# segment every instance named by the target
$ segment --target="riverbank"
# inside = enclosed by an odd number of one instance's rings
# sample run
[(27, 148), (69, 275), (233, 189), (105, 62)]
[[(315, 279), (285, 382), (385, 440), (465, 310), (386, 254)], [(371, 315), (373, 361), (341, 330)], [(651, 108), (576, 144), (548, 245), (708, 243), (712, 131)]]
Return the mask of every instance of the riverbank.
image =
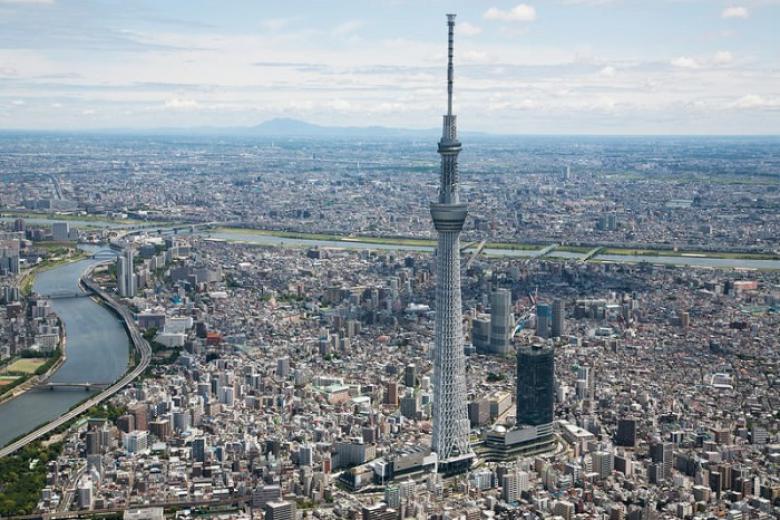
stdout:
[[(0, 387), (0, 405), (12, 399), (19, 397), (42, 382), (47, 380), (61, 368), (67, 359), (66, 347), (67, 343), (66, 329), (58, 315), (61, 333), (58, 345), (53, 354), (45, 363), (30, 373), (22, 373), (11, 383)], [(68, 253), (68, 256), (51, 261), (45, 261), (33, 267), (20, 278), (19, 286), (20, 292), (25, 298), (31, 296), (36, 274), (51, 269), (86, 259), (87, 255), (82, 251), (77, 249), (77, 254)]]
[(87, 225), (91, 223), (97, 224), (97, 227), (109, 227), (112, 225), (119, 227), (123, 227), (137, 225), (154, 225), (161, 222), (135, 219), (120, 219), (95, 215), (85, 215), (65, 213), (24, 211), (16, 210), (4, 210), (0, 212), (0, 218), (6, 217), (11, 218), (36, 219), (51, 221), (73, 221)]
[[(77, 383), (90, 382), (106, 384), (121, 378), (128, 371), (129, 347), (129, 338), (121, 323), (107, 307), (99, 304), (92, 298), (51, 299), (52, 309), (62, 322), (67, 333), (67, 354), (49, 380), (53, 383)], [(32, 389), (15, 398), (0, 404), (0, 447), (57, 418), (86, 398), (95, 395), (96, 391), (86, 392), (82, 389), (63, 388), (52, 391), (43, 391)], [(87, 259), (71, 262), (36, 273), (34, 291), (43, 296), (58, 293), (74, 293), (79, 291), (79, 280), (91, 265), (102, 263), (99, 259)], [(85, 247), (88, 256), (98, 248)]]
[(42, 272), (49, 270), (71, 263), (86, 259), (88, 255), (80, 249), (74, 249), (78, 252), (74, 254), (69, 254), (65, 257), (42, 261), (29, 269), (20, 277), (19, 288), (21, 294), (26, 297), (30, 295), (34, 284), (36, 275)]
[[(110, 315), (119, 316), (125, 334), (131, 339), (133, 346), (141, 353), (141, 358), (138, 364), (131, 367), (128, 362), (128, 352), (124, 353), (124, 365), (120, 372), (124, 375), (119, 379), (113, 379), (111, 385), (104, 390), (71, 408), (67, 413), (61, 413), (49, 422), (0, 449), (0, 457), (8, 455), (62, 427), (85, 412), (109, 398), (141, 375), (149, 365), (152, 353), (150, 345), (142, 336), (136, 325), (130, 312), (120, 304), (109, 294), (88, 278), (91, 269), (89, 267), (79, 279), (79, 283), (101, 300), (107, 309), (102, 310)], [(78, 298), (77, 301), (87, 301), (92, 305), (99, 306), (90, 298)], [(101, 381), (93, 378), (89, 381)], [(83, 379), (86, 374), (79, 374)]]
[[(289, 239), (385, 245), (394, 246), (432, 248), (436, 247), (436, 240), (396, 237), (384, 237), (339, 235), (316, 233), (283, 231), (234, 227), (217, 227), (212, 232), (219, 233), (236, 233)], [(655, 257), (705, 258), (710, 259), (751, 260), (780, 260), (780, 255), (765, 253), (747, 253), (719, 252), (696, 250), (637, 248), (615, 248), (606, 246), (598, 253), (609, 255)], [(484, 248), (498, 250), (536, 251), (555, 244), (539, 243), (487, 242)], [(560, 245), (555, 248), (556, 252), (584, 254), (599, 246)]]

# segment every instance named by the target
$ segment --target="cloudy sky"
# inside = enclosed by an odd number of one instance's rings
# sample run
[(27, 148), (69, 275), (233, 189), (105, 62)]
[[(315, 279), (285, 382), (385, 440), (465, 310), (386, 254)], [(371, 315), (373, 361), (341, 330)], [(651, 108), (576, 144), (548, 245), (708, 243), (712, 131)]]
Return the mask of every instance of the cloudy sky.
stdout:
[(445, 108), (446, 12), (456, 12), (456, 107), (462, 128), (502, 133), (609, 134), (780, 134), (780, 0), (525, 0), (312, 0), (152, 0), (0, 0), (0, 128), (59, 129), (131, 128), (252, 125), (274, 117), (292, 117), (328, 125), (379, 125), (416, 128), (436, 127)]

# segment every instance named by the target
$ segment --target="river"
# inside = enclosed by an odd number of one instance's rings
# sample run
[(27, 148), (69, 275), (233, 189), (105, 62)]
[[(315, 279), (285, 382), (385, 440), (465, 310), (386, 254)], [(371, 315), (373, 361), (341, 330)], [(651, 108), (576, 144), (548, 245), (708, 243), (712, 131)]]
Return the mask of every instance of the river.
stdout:
[[(305, 247), (327, 247), (353, 249), (363, 249), (407, 251), (434, 251), (432, 246), (380, 244), (345, 240), (341, 241), (286, 238), (249, 231), (232, 230), (211, 232), (207, 235), (214, 239), (272, 246)], [(621, 263), (632, 263), (647, 262), (653, 264), (693, 267), (759, 269), (776, 270), (780, 269), (780, 260), (731, 259), (727, 258), (709, 258), (690, 256), (617, 255), (600, 254), (593, 257), (592, 261), (599, 261)], [(520, 250), (485, 248), (484, 253), (489, 256), (530, 258), (538, 255), (541, 250)], [(573, 259), (581, 258), (584, 254), (571, 252), (553, 250), (548, 256), (552, 258)]]
[[(85, 382), (102, 383), (112, 382), (121, 377), (127, 369), (129, 357), (129, 339), (119, 319), (107, 309), (89, 298), (73, 298), (69, 299), (52, 300), (51, 305), (64, 324), (67, 335), (66, 362), (52, 377), (52, 382), (81, 383)], [(82, 389), (58, 389), (53, 391), (43, 390), (31, 390), (18, 397), (0, 405), (0, 446), (6, 445), (13, 439), (58, 416), (90, 395)], [(44, 295), (57, 291), (77, 290), (79, 278), (88, 267), (100, 260), (86, 259), (39, 273), (36, 277), (34, 289), (37, 293)]]

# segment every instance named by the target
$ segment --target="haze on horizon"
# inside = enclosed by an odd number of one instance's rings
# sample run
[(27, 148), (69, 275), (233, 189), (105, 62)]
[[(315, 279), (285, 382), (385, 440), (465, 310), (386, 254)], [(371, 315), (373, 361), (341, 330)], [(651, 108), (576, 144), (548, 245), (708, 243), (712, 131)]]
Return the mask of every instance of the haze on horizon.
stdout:
[(125, 2), (101, 0), (0, 0), (0, 129), (79, 130), (108, 128), (215, 127), (251, 126), (276, 117), (296, 118), (323, 125), (435, 128), (445, 108), (446, 12), (456, 12), (456, 108), (462, 129), (499, 133), (585, 134), (780, 134), (780, 40), (776, 25), (780, 17), (779, 0), (523, 0), (454, 0), (450, 1), (376, 0), (327, 2), (233, 2), (227, 7), (213, 1)]

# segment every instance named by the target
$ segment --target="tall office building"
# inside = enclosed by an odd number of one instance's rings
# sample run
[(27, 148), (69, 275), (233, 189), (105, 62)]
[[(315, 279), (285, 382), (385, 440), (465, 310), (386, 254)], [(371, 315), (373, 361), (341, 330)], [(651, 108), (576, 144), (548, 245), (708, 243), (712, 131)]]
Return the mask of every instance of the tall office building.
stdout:
[(630, 417), (625, 418), (619, 418), (617, 425), (617, 430), (615, 439), (615, 443), (619, 446), (632, 447), (636, 446), (637, 422), (636, 418)]
[(612, 475), (614, 468), (614, 456), (611, 452), (600, 451), (592, 454), (592, 464), (594, 472), (598, 473), (600, 479), (607, 478)]
[(550, 336), (550, 332), (551, 310), (549, 304), (545, 304), (539, 303), (536, 308), (536, 336), (543, 338), (547, 338)]
[(673, 443), (669, 442), (656, 442), (650, 446), (650, 454), (653, 462), (660, 465), (662, 477), (666, 481), (670, 480), (672, 475), (673, 455)]
[(206, 456), (206, 442), (205, 438), (201, 437), (193, 440), (191, 446), (192, 460), (199, 462), (205, 462)]
[(134, 260), (134, 250), (129, 247), (125, 249), (124, 254), (117, 257), (116, 270), (117, 288), (119, 293), (122, 297), (133, 298), (136, 294), (136, 280), (133, 266)]
[(404, 375), (404, 383), (406, 387), (412, 388), (416, 387), (417, 383), (417, 369), (416, 365), (412, 364), (408, 364), (405, 368)]
[(452, 113), (453, 89), (453, 45), (455, 14), (448, 14), (448, 101), (447, 114), (443, 119), (443, 133), (438, 145), (438, 151), (441, 156), (440, 186), (437, 201), (430, 204), (431, 217), (438, 234), (436, 262), (437, 272), (434, 362), (434, 380), (432, 449), (438, 456), (439, 472), (452, 473), (467, 470), (474, 456), (469, 444), (469, 422), (468, 418), (465, 373), (465, 357), (463, 348), (460, 267), (460, 243), (459, 238), (468, 210), (467, 205), (459, 199), (458, 155), (462, 147), (457, 137), (456, 116)]
[(116, 263), (116, 269), (117, 291), (121, 297), (127, 297), (127, 262), (125, 256), (119, 255), (121, 256), (117, 256)]
[(68, 241), (70, 236), (70, 227), (68, 222), (56, 222), (52, 224), (52, 230), (53, 240), (60, 242)]
[(472, 320), (471, 339), (473, 345), (479, 353), (488, 353), (490, 349), (490, 321), (486, 319), (476, 318)]
[(136, 279), (134, 271), (134, 259), (135, 253), (132, 248), (127, 248), (125, 252), (127, 265), (127, 279), (126, 283), (127, 291), (127, 296), (131, 298), (135, 297), (137, 292)]
[(516, 473), (509, 473), (504, 475), (502, 481), (502, 498), (504, 501), (509, 503), (516, 502), (521, 498), (521, 492), (519, 478)]
[(552, 311), (551, 334), (552, 337), (562, 337), (565, 333), (565, 306), (563, 300), (557, 299), (553, 302)]
[(502, 355), (509, 353), (511, 336), (513, 329), (513, 315), (511, 312), (511, 291), (507, 289), (498, 289), (491, 294), (490, 348), (490, 352)]
[(553, 423), (555, 389), (554, 384), (554, 352), (552, 348), (541, 346), (532, 346), (519, 349), (517, 356), (517, 387), (516, 391), (517, 425), (539, 426)]

